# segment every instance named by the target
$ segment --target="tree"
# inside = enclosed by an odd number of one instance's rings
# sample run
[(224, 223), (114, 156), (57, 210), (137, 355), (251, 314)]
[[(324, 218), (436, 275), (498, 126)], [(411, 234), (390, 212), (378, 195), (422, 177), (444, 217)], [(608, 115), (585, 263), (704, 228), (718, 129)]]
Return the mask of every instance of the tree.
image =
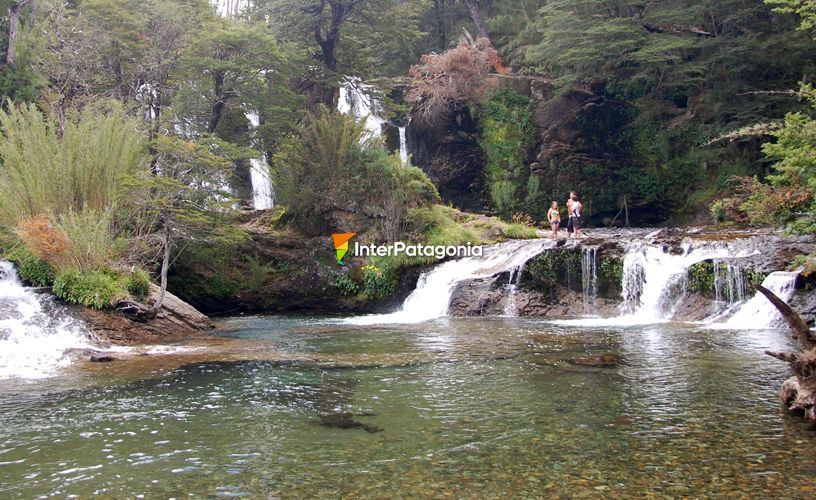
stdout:
[[(306, 47), (313, 59), (320, 62), (320, 67), (306, 72), (303, 89), (311, 94), (313, 102), (321, 102), (330, 109), (336, 108), (338, 85), (345, 75), (359, 77), (363, 79), (383, 75), (384, 71), (395, 66), (394, 60), (401, 60), (406, 50), (426, 35), (419, 29), (419, 17), (429, 6), (427, 0), (263, 0), (257, 2), (255, 16), (268, 15), (277, 38), (294, 42)], [(415, 55), (410, 49), (408, 55)]]

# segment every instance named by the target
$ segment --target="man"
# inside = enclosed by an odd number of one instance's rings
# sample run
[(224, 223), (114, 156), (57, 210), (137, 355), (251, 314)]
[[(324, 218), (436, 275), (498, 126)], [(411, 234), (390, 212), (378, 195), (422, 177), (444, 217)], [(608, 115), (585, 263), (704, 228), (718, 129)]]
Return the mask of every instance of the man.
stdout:
[(566, 205), (568, 217), (567, 228), (567, 239), (570, 239), (573, 234), (574, 230), (573, 200), (577, 196), (575, 192), (571, 191), (567, 200)]
[(571, 192), (572, 206), (572, 215), (570, 219), (572, 224), (573, 230), (573, 234), (576, 239), (581, 239), (581, 228), (583, 205), (578, 198), (577, 194)]

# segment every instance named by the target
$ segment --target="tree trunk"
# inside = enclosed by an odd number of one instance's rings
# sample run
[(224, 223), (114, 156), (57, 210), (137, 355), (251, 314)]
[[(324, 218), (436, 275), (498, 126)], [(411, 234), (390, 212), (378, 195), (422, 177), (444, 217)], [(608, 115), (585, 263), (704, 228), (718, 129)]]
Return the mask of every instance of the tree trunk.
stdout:
[(216, 129), (225, 109), (227, 99), (224, 90), (224, 73), (219, 71), (214, 73), (213, 77), (214, 83), (214, 91), (216, 99), (213, 105), (210, 122), (208, 128), (208, 132), (212, 134)]
[(447, 48), (447, 39), (445, 25), (445, 21), (446, 9), (445, 0), (434, 0), (434, 2), (436, 13), (436, 27), (440, 53)]
[(161, 271), (160, 278), (160, 290), (159, 295), (156, 301), (149, 311), (150, 316), (155, 317), (155, 316), (161, 308), (165, 297), (167, 286), (167, 279), (170, 262), (172, 237), (172, 226), (167, 217), (163, 217), (163, 220), (165, 228), (165, 234), (163, 244), (164, 248)]
[(789, 326), (793, 330), (794, 336), (806, 349), (802, 352), (776, 352), (766, 351), (765, 353), (775, 358), (789, 363), (794, 376), (785, 381), (780, 390), (780, 397), (789, 410), (803, 414), (805, 418), (816, 424), (816, 338), (804, 319), (786, 303), (780, 299), (773, 293), (761, 286), (757, 286), (757, 290), (767, 297), (781, 314)]
[(9, 9), (9, 17), (8, 40), (6, 56), (5, 61), (8, 66), (13, 66), (15, 62), (16, 49), (19, 32), (20, 18), (22, 9), (33, 0), (21, 0), (11, 5)]
[(465, 0), (469, 10), (473, 21), (481, 38), (485, 38), (490, 40), (490, 37), (478, 0)]

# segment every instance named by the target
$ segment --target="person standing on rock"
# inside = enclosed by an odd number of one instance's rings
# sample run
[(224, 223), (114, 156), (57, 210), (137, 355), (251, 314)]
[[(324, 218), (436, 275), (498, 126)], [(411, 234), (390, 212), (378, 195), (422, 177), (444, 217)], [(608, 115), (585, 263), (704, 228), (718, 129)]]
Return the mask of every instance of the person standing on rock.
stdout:
[(547, 217), (552, 229), (552, 239), (557, 240), (558, 236), (558, 232), (560, 225), (560, 213), (557, 201), (553, 201), (549, 210), (547, 214)]
[(570, 218), (570, 222), (573, 228), (573, 234), (576, 239), (581, 239), (581, 220), (583, 205), (579, 200), (577, 194), (573, 192), (571, 193), (572, 205), (572, 215)]
[(567, 239), (570, 239), (573, 233), (573, 199), (576, 195), (575, 191), (571, 191), (566, 202), (567, 213), (568, 217), (567, 228)]

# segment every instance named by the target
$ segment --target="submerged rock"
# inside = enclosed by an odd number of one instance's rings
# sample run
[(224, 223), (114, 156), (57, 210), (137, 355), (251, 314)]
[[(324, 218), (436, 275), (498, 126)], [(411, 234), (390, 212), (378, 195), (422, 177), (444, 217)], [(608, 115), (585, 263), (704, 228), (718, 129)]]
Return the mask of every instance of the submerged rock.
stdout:
[(320, 417), (319, 422), (322, 426), (344, 429), (361, 428), (370, 433), (374, 433), (383, 431), (383, 429), (373, 425), (367, 424), (354, 420), (354, 416), (375, 416), (371, 413), (354, 414), (349, 412), (340, 412), (326, 415)]
[(613, 354), (606, 353), (601, 355), (588, 357), (577, 357), (569, 361), (570, 363), (578, 365), (596, 367), (612, 367), (618, 365), (620, 361), (619, 357)]

